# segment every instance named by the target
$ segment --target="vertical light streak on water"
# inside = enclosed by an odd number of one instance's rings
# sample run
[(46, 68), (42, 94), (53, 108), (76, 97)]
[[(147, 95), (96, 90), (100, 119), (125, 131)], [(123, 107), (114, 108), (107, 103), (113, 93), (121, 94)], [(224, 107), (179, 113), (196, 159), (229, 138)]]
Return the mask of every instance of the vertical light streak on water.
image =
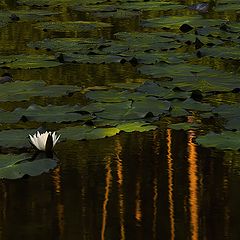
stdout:
[[(153, 183), (153, 224), (152, 228), (153, 236), (153, 240), (157, 239), (157, 214), (158, 210), (157, 206), (158, 194), (158, 178), (157, 169), (155, 165), (155, 171)], [(160, 142), (159, 140), (157, 131), (153, 133), (153, 135), (154, 151), (156, 156), (159, 156), (160, 146)], [(158, 161), (158, 158), (157, 159)]]
[(153, 240), (157, 239), (157, 235), (156, 231), (157, 227), (157, 206), (158, 192), (157, 177), (155, 177), (153, 181), (153, 225), (152, 229), (153, 235)]
[(195, 143), (193, 143), (193, 139), (195, 138), (195, 134), (194, 131), (190, 130), (188, 132), (188, 158), (189, 168), (188, 172), (189, 180), (189, 201), (190, 207), (189, 205), (190, 213), (190, 223), (191, 239), (194, 240), (198, 240), (198, 228), (199, 230), (198, 223), (198, 180), (197, 171), (198, 173), (197, 164), (197, 148)]
[(120, 239), (123, 240), (125, 239), (125, 231), (124, 214), (124, 206), (123, 185), (122, 187), (123, 181), (123, 175), (122, 160), (120, 156), (122, 151), (122, 147), (120, 142), (118, 138), (115, 143), (115, 150), (117, 161), (117, 173), (118, 181), (117, 179), (119, 191), (119, 207), (120, 225), (120, 231), (121, 235)]
[(58, 224), (59, 234), (58, 238), (61, 240), (62, 239), (64, 239), (64, 206), (61, 202), (59, 196), (60, 198), (61, 192), (61, 169), (59, 165), (58, 167), (54, 169), (52, 175), (52, 180), (55, 191), (57, 195), (58, 196), (56, 205), (57, 215)]
[(141, 202), (140, 192), (141, 188), (141, 183), (139, 178), (137, 179), (136, 188), (136, 203), (135, 216), (135, 220), (136, 218), (137, 222), (141, 222), (142, 221), (142, 217)]
[(173, 189), (173, 168), (172, 149), (172, 142), (171, 129), (167, 129), (167, 152), (168, 170), (168, 194), (169, 208), (169, 212), (170, 224), (171, 238), (169, 239), (174, 240), (175, 238), (175, 225), (174, 212), (174, 208)]
[(105, 186), (105, 191), (103, 204), (102, 211), (102, 219), (101, 236), (101, 240), (104, 240), (105, 238), (105, 234), (107, 218), (107, 205), (109, 200), (109, 196), (111, 188), (112, 182), (111, 165), (111, 159), (110, 157), (106, 157), (106, 169)]

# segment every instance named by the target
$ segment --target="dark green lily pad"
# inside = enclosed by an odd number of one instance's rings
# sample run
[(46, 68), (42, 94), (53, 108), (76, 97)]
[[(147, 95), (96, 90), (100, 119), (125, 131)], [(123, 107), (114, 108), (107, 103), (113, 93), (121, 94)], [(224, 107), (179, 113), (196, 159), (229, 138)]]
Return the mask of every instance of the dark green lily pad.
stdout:
[(56, 61), (56, 58), (52, 56), (42, 55), (16, 55), (10, 56), (12, 55), (8, 56), (1, 56), (0, 61), (1, 62), (0, 67), (10, 68), (13, 69), (31, 69), (36, 68), (55, 67), (63, 64), (58, 61)]
[(148, 124), (144, 122), (127, 122), (125, 123), (121, 123), (117, 125), (117, 127), (120, 131), (129, 132), (135, 132), (133, 131), (143, 132), (147, 131), (154, 130), (158, 127), (150, 124)]
[(196, 140), (197, 143), (202, 145), (206, 147), (212, 147), (220, 149), (224, 149), (239, 150), (240, 148), (240, 132), (238, 131), (234, 132), (228, 131), (224, 131), (223, 133), (217, 134), (212, 132), (207, 134), (203, 136), (197, 137)]
[(0, 100), (0, 102), (9, 101), (20, 101), (27, 100), (32, 97), (35, 96), (57, 97), (59, 96), (66, 95), (76, 92), (81, 90), (82, 89), (76, 86), (66, 85), (49, 85), (48, 87), (44, 81), (37, 81), (33, 80), (31, 81), (18, 81), (5, 83), (1, 85)]
[(31, 11), (27, 10), (6, 11), (0, 11), (0, 21), (3, 22), (7, 23), (8, 22), (12, 22), (11, 16), (13, 15), (18, 17), (20, 22), (24, 21), (35, 21), (44, 20), (44, 18), (60, 14), (57, 12), (48, 11), (44, 10), (40, 10), (32, 9)]
[(23, 177), (24, 175), (35, 176), (42, 174), (43, 172), (47, 172), (51, 169), (55, 168), (57, 164), (58, 163), (54, 160), (49, 158), (44, 158), (33, 160), (32, 160), (30, 155), (28, 154), (13, 155), (11, 154), (5, 155), (1, 154), (0, 157), (0, 178), (11, 179), (15, 179)]
[(10, 148), (27, 148), (31, 147), (30, 142), (29, 144), (28, 138), (29, 134), (34, 134), (36, 130), (34, 129), (17, 129), (15, 130), (6, 130), (0, 131), (0, 145), (1, 147)]
[(116, 128), (98, 128), (87, 126), (76, 126), (74, 127), (68, 127), (60, 130), (59, 133), (60, 134), (62, 139), (81, 140), (99, 139), (116, 135), (120, 130)]
[(69, 21), (65, 22), (42, 22), (35, 25), (38, 29), (39, 28), (47, 30), (62, 32), (75, 32), (90, 31), (96, 29), (108, 27), (111, 27), (112, 25), (108, 23), (98, 22), (80, 21)]
[(85, 54), (69, 53), (65, 53), (67, 54), (62, 54), (63, 60), (64, 62), (73, 63), (87, 63), (96, 64), (100, 64), (107, 63), (105, 64), (112, 63), (120, 63), (123, 58), (123, 57), (111, 55), (105, 55), (107, 54), (102, 55), (98, 54), (89, 55)]
[(19, 115), (15, 114), (14, 114), (11, 112), (5, 111), (0, 109), (0, 123), (17, 123), (19, 120)]
[(130, 101), (118, 103), (111, 103), (107, 104), (107, 103), (103, 105), (104, 111), (97, 113), (96, 112), (96, 116), (101, 118), (113, 120), (130, 120), (141, 119), (146, 117), (150, 114), (152, 116), (157, 116), (167, 112), (169, 110), (170, 106), (170, 102), (166, 101), (162, 101), (158, 99), (150, 97), (146, 97), (144, 100), (140, 101)]
[(201, 50), (200, 51), (202, 56), (210, 56), (220, 58), (229, 59), (240, 60), (240, 51), (239, 47), (233, 47), (225, 46), (227, 47), (219, 46), (214, 46), (216, 47), (208, 48), (201, 48)]
[(124, 3), (119, 6), (122, 9), (130, 10), (149, 11), (161, 11), (176, 10), (185, 8), (185, 6), (183, 5), (178, 4), (169, 2), (169, 1), (164, 2), (164, 1), (159, 2), (157, 1), (143, 1), (145, 2), (135, 1), (137, 2), (132, 2), (130, 5), (128, 2)]
[(106, 90), (100, 91), (90, 91), (86, 93), (86, 97), (92, 100), (105, 103), (114, 103), (125, 102), (129, 100), (135, 100), (135, 101), (139, 100), (143, 100), (148, 95), (143, 93), (138, 92), (134, 92), (132, 93), (128, 91), (119, 91), (112, 89), (114, 90), (110, 90), (104, 91)]
[(213, 108), (210, 104), (206, 103), (202, 103), (194, 100), (191, 98), (189, 98), (184, 101), (182, 101), (176, 100), (172, 102), (173, 106), (175, 106), (188, 110), (202, 111), (206, 111), (207, 112), (212, 110)]
[[(18, 0), (18, 2), (20, 5), (35, 6), (43, 6), (41, 7), (55, 6), (72, 5), (79, 4), (79, 1), (77, 0), (50, 0), (52, 1), (46, 0)], [(82, 0), (81, 3), (82, 4), (94, 4), (103, 2), (106, 0)]]
[(232, 11), (236, 12), (235, 11), (240, 9), (240, 3), (236, 1), (228, 1), (230, 2), (221, 3), (221, 2), (217, 4), (217, 5), (214, 9), (214, 11), (219, 12), (227, 12)]
[(226, 22), (226, 21), (219, 19), (208, 19), (204, 18), (201, 16), (165, 16), (163, 17), (150, 19), (142, 21), (142, 26), (144, 27), (157, 28), (161, 28), (178, 29), (184, 24), (186, 24), (192, 27), (196, 27), (194, 28), (205, 26), (218, 26), (222, 23)]
[[(26, 109), (18, 108), (13, 111), (6, 116), (0, 112), (1, 119), (0, 122), (4, 122), (8, 122), (7, 116), (8, 116), (16, 120), (18, 120), (14, 122), (17, 122), (24, 116), (24, 120), (27, 121), (49, 122), (58, 122), (56, 123), (65, 122), (72, 122), (81, 120), (82, 121), (92, 120), (94, 118), (88, 114), (82, 114), (78, 111), (81, 111), (81, 107), (77, 105), (73, 106), (66, 105), (60, 106), (55, 106), (51, 105), (44, 107), (33, 104)], [(5, 121), (3, 119), (2, 121), (2, 116), (5, 117)], [(15, 121), (11, 120), (11, 123)]]
[(134, 11), (130, 11), (118, 9), (119, 10), (113, 11), (101, 11), (93, 13), (94, 16), (102, 18), (107, 18), (122, 19), (126, 19), (138, 16), (140, 15), (140, 12)]

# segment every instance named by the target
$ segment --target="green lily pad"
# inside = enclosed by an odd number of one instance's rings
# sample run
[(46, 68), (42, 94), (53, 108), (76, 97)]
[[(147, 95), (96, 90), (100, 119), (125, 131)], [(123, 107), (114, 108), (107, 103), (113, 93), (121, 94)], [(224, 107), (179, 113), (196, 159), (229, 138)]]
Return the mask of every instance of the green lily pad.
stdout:
[(162, 16), (164, 17), (150, 19), (142, 21), (142, 26), (144, 27), (157, 28), (161, 28), (178, 29), (184, 24), (186, 24), (194, 28), (205, 26), (218, 26), (225, 22), (227, 22), (226, 21), (219, 19), (208, 19), (204, 18), (201, 16)]
[(117, 125), (117, 127), (120, 131), (129, 132), (135, 132), (133, 131), (143, 132), (147, 131), (154, 130), (158, 127), (150, 124), (148, 124), (144, 122), (124, 122), (126, 123), (121, 123)]
[[(46, 0), (18, 0), (18, 2), (20, 5), (35, 6), (47, 7), (50, 6), (62, 6), (66, 5), (67, 6), (72, 5), (79, 4), (79, 1), (77, 0), (50, 0), (52, 1)], [(82, 4), (95, 4), (100, 3), (106, 1), (104, 0), (82, 0), (81, 3)]]
[(55, 67), (63, 64), (58, 61), (56, 61), (55, 57), (51, 56), (43, 55), (15, 55), (11, 56), (1, 56), (0, 61), (0, 67), (2, 67), (14, 69), (29, 69), (38, 68)]
[(74, 127), (68, 127), (60, 130), (59, 133), (60, 134), (62, 139), (81, 140), (99, 139), (116, 135), (120, 130), (116, 128), (96, 128), (88, 126), (76, 126)]
[(0, 11), (0, 21), (3, 22), (7, 23), (8, 22), (12, 22), (11, 17), (13, 15), (18, 17), (20, 22), (31, 21), (37, 21), (44, 20), (44, 18), (60, 14), (57, 12), (55, 12), (43, 10), (32, 9), (31, 11), (27, 10), (5, 11)]
[(140, 12), (134, 11), (130, 11), (118, 9), (119, 10), (113, 11), (100, 11), (93, 13), (94, 16), (102, 18), (107, 18), (122, 19), (126, 19), (138, 16), (140, 15)]
[(10, 179), (14, 179), (21, 178), (25, 175), (34, 176), (36, 176), (48, 171), (56, 167), (57, 163), (55, 160), (48, 158), (44, 158), (33, 160), (31, 160), (31, 157), (27, 154), (14, 155), (10, 154), (6, 155), (0, 154), (0, 178)]
[(125, 102), (129, 100), (135, 100), (135, 101), (139, 100), (143, 100), (148, 95), (140, 92), (134, 92), (132, 93), (128, 91), (118, 91), (113, 89), (113, 90), (94, 91), (90, 91), (86, 93), (86, 97), (92, 100), (105, 103), (114, 103)]
[(217, 134), (212, 132), (207, 134), (203, 136), (197, 137), (196, 140), (197, 143), (202, 145), (206, 147), (212, 147), (220, 149), (224, 149), (239, 150), (240, 148), (240, 132), (238, 131), (234, 132), (228, 131), (224, 131), (223, 133)]
[(213, 108), (210, 104), (206, 103), (202, 103), (194, 100), (191, 98), (189, 98), (184, 101), (182, 101), (176, 100), (172, 102), (173, 106), (176, 106), (182, 108), (186, 110), (205, 111), (207, 112), (212, 110)]
[(34, 105), (30, 105), (27, 109), (18, 108), (13, 111), (14, 112), (4, 112), (3, 115), (0, 111), (0, 115), (1, 117), (0, 122), (11, 123), (17, 122), (24, 116), (25, 121), (51, 122), (58, 122), (56, 123), (65, 122), (72, 122), (82, 120), (80, 121), (85, 121), (93, 119), (93, 117), (88, 114), (82, 114), (78, 112), (81, 111), (81, 107), (77, 105), (73, 106), (66, 105), (60, 106), (55, 106), (51, 105), (44, 107), (33, 104)]
[(239, 60), (240, 58), (240, 51), (239, 47), (233, 47), (225, 46), (227, 47), (219, 46), (215, 46), (211, 48), (201, 48), (201, 50), (200, 51), (202, 56), (209, 56), (226, 59), (230, 59)]
[(35, 25), (38, 29), (39, 28), (47, 30), (62, 32), (75, 32), (90, 31), (96, 29), (108, 27), (111, 27), (112, 25), (108, 23), (98, 22), (80, 21), (68, 21), (64, 22), (42, 22)]
[(66, 85), (49, 85), (48, 87), (44, 81), (37, 81), (33, 80), (31, 81), (18, 81), (5, 83), (1, 85), (0, 100), (0, 102), (9, 101), (20, 101), (27, 100), (32, 97), (37, 96), (56, 97), (69, 94), (75, 92), (79, 91), (82, 89), (76, 86)]
[(150, 114), (153, 116), (158, 116), (167, 112), (170, 108), (170, 102), (166, 101), (162, 101), (158, 99), (150, 97), (146, 97), (144, 100), (140, 101), (130, 101), (118, 103), (107, 103), (103, 105), (104, 111), (97, 113), (96, 112), (96, 116), (101, 118), (113, 120), (130, 120), (141, 119), (146, 117)]
[(185, 6), (180, 4), (172, 3), (168, 1), (164, 2), (166, 1), (157, 2), (159, 1), (147, 1), (143, 2), (137, 1), (136, 2), (132, 2), (130, 5), (128, 2), (124, 3), (119, 6), (122, 9), (130, 10), (149, 11), (161, 11), (176, 10), (185, 8)]
[(158, 83), (152, 82), (146, 82), (140, 86), (136, 89), (137, 91), (145, 93), (148, 96), (150, 96), (163, 97), (169, 94), (171, 90), (167, 88), (161, 87)]
[(27, 148), (31, 147), (30, 142), (29, 144), (28, 138), (29, 134), (34, 134), (36, 130), (34, 129), (17, 129), (15, 130), (6, 130), (0, 131), (0, 145), (1, 147), (10, 148)]
[(96, 64), (100, 64), (107, 63), (105, 64), (112, 63), (120, 63), (123, 58), (123, 57), (111, 55), (105, 55), (107, 54), (102, 55), (98, 54), (89, 55), (85, 54), (69, 53), (65, 53), (67, 54), (62, 54), (63, 60), (64, 62), (71, 63), (87, 63)]

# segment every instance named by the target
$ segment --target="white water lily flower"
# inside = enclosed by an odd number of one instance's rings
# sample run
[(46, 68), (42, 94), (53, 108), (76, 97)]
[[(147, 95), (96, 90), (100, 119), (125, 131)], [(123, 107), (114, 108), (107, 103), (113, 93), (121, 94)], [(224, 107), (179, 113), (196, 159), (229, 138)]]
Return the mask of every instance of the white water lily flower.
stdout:
[(31, 142), (38, 150), (43, 151), (51, 151), (59, 139), (60, 138), (60, 134), (58, 137), (54, 131), (53, 133), (49, 131), (49, 132), (47, 131), (43, 133), (40, 133), (38, 130), (33, 136), (29, 135)]

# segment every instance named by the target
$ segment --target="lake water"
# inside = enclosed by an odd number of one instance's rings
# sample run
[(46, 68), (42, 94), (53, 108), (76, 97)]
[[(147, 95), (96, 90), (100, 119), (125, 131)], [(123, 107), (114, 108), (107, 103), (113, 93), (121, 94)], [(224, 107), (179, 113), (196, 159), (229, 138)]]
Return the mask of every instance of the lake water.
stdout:
[[(14, 240), (18, 239), (31, 240), (81, 240), (88, 240), (92, 239), (111, 240), (157, 239), (168, 240), (238, 240), (240, 235), (240, 210), (239, 206), (240, 198), (240, 153), (236, 151), (224, 151), (200, 147), (195, 142), (197, 131), (191, 130), (185, 131), (161, 127), (156, 130), (142, 133), (121, 133), (113, 137), (95, 140), (61, 142), (56, 145), (55, 152), (59, 159), (59, 164), (54, 170), (35, 177), (25, 177), (19, 180), (0, 180), (0, 240)], [(104, 86), (110, 83), (127, 82), (140, 82), (147, 78), (138, 74), (135, 67), (127, 63), (123, 65), (113, 63), (104, 65), (86, 64), (68, 64), (55, 68), (27, 70), (11, 70), (14, 78), (24, 80), (41, 79), (50, 84), (71, 84), (83, 87)], [(23, 23), (21, 28), (16, 23), (0, 30), (0, 54), (32, 52), (26, 46), (26, 41), (35, 41), (47, 37), (40, 30), (32, 29), (31, 24)], [(113, 22), (115, 27), (111, 31), (88, 33), (97, 36), (104, 34), (110, 36), (117, 31), (138, 30), (137, 18), (132, 21), (128, 19), (119, 24), (120, 20)], [(51, 101), (46, 98), (36, 98), (35, 102), (43, 104), (54, 103), (59, 104), (63, 99), (55, 99)], [(66, 11), (60, 18), (73, 19), (78, 19), (79, 15)], [(11, 110), (16, 106), (24, 106), (29, 103), (8, 103), (6, 108)], [(73, 104), (80, 102), (86, 101), (77, 96), (69, 102)], [(9, 8), (16, 9), (15, 1), (9, 1)], [(81, 18), (88, 20), (89, 16), (82, 15)], [(0, 69), (0, 74), (4, 73), (6, 69)], [(195, 1), (186, 1), (190, 5)], [(2, 129), (7, 127), (0, 124)]]

